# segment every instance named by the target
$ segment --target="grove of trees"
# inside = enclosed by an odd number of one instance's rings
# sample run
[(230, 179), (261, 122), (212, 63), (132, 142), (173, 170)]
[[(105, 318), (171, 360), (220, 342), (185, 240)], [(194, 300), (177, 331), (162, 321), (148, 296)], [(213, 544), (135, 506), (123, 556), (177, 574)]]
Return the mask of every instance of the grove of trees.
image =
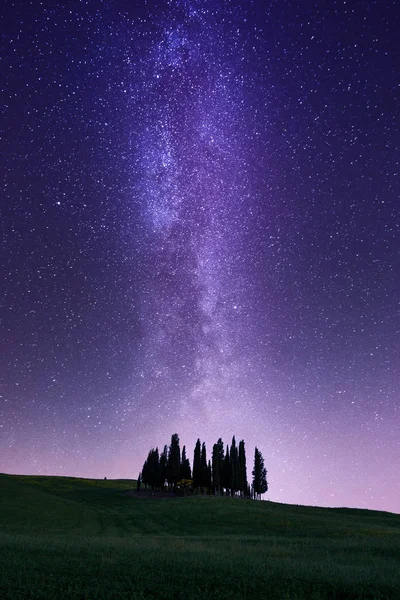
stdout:
[(238, 445), (234, 435), (231, 444), (224, 449), (224, 444), (221, 438), (213, 445), (211, 458), (207, 461), (207, 451), (205, 442), (201, 443), (199, 438), (195, 444), (192, 470), (185, 446), (180, 450), (179, 437), (176, 433), (172, 435), (170, 446), (164, 446), (163, 452), (159, 453), (158, 447), (151, 449), (139, 475), (137, 488), (139, 492), (143, 488), (153, 492), (190, 493), (220, 495), (236, 497), (258, 499), (268, 490), (267, 475), (263, 457), (259, 449), (255, 447), (254, 462), (251, 483), (247, 478), (245, 442), (241, 440)]

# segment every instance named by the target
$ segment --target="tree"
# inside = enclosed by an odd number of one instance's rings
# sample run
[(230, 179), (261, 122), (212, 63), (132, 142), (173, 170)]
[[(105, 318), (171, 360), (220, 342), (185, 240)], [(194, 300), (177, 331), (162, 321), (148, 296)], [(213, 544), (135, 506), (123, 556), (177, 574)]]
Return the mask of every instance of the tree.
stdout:
[(245, 497), (247, 494), (247, 472), (246, 465), (245, 444), (243, 439), (239, 443), (239, 454), (238, 461), (239, 459), (238, 468), (238, 488), (242, 496)]
[(177, 483), (180, 479), (180, 452), (179, 437), (176, 433), (171, 436), (171, 442), (169, 450), (167, 465), (167, 479), (169, 484), (175, 489)]
[(201, 464), (200, 462), (201, 470), (201, 483), (202, 493), (204, 493), (204, 488), (208, 488), (208, 469), (207, 462), (206, 447), (205, 442), (203, 442), (201, 450)]
[(181, 474), (181, 479), (186, 480), (190, 480), (191, 478), (191, 469), (189, 460), (186, 456), (186, 448), (184, 445), (182, 451), (181, 465), (181, 469), (180, 476)]
[(141, 473), (140, 471), (137, 479), (137, 490), (138, 494), (140, 492), (142, 479)]
[(267, 472), (264, 466), (264, 460), (262, 455), (256, 446), (255, 450), (254, 463), (253, 473), (252, 471), (253, 479), (253, 483), (254, 497), (260, 499), (262, 494), (268, 490), (267, 476)]
[(193, 485), (195, 489), (201, 487), (201, 444), (200, 439), (198, 439), (196, 443), (194, 451), (193, 468)]
[(212, 458), (212, 473), (213, 487), (214, 493), (219, 495), (221, 494), (221, 490), (223, 475), (224, 449), (223, 441), (220, 437), (217, 442), (213, 447)]
[(158, 448), (151, 450), (150, 451), (142, 469), (142, 482), (153, 490), (159, 487), (159, 455)]
[(212, 484), (213, 486), (212, 477), (212, 471), (211, 462), (209, 459), (207, 469), (207, 483), (208, 493), (212, 493)]
[(160, 456), (159, 477), (159, 487), (161, 491), (164, 491), (165, 487), (165, 483), (167, 478), (167, 474), (168, 454), (168, 447), (169, 446), (165, 445), (163, 451)]
[(153, 490), (157, 489), (159, 485), (159, 452), (158, 447), (156, 447), (151, 456), (151, 478), (150, 483), (152, 491)]
[(238, 489), (238, 459), (238, 450), (236, 444), (235, 436), (233, 436), (232, 441), (230, 452), (230, 484), (229, 486), (231, 490), (232, 497)]
[(221, 482), (224, 489), (225, 487), (226, 495), (229, 495), (230, 485), (230, 470), (231, 472), (230, 462), (229, 447), (227, 444), (223, 465)]

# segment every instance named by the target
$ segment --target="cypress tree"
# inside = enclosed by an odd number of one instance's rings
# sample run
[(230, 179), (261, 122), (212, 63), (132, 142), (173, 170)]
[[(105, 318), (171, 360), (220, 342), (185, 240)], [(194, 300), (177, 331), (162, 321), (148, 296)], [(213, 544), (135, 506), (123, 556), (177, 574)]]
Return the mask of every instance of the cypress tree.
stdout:
[(217, 442), (213, 447), (212, 458), (212, 471), (213, 489), (214, 493), (219, 495), (221, 494), (221, 490), (223, 478), (224, 448), (223, 443), (220, 437)]
[(167, 478), (168, 482), (172, 487), (175, 490), (176, 485), (180, 479), (180, 453), (179, 438), (178, 434), (173, 434), (171, 438), (171, 444), (169, 450), (167, 465)]
[(217, 444), (213, 444), (212, 457), (212, 471), (213, 489), (213, 493), (215, 494), (219, 493), (216, 491), (219, 489), (220, 481), (220, 473), (218, 461), (217, 456)]
[(268, 491), (267, 472), (267, 471), (264, 465), (264, 459), (261, 453), (260, 452), (261, 462), (261, 478), (260, 493), (261, 495)]
[(184, 445), (182, 450), (181, 467), (181, 479), (186, 479), (190, 480), (191, 478), (191, 469), (189, 460), (186, 456), (186, 448)]
[(142, 470), (142, 482), (145, 486), (145, 489), (147, 489), (147, 476), (148, 468), (147, 459), (146, 459), (143, 465)]
[(186, 479), (192, 480), (192, 472), (189, 458), (187, 456), (185, 466)]
[(253, 491), (254, 499), (258, 496), (261, 482), (260, 459), (260, 454), (257, 447), (255, 448), (254, 461), (254, 465), (252, 473), (253, 479)]
[(245, 445), (244, 440), (241, 440), (239, 444), (239, 483), (238, 487), (241, 494), (244, 498), (247, 494), (247, 471), (246, 466)]
[(203, 442), (201, 450), (201, 481), (202, 493), (204, 493), (204, 488), (207, 487), (208, 481), (208, 469), (207, 464), (206, 447), (205, 442)]
[(226, 451), (223, 464), (222, 475), (222, 484), (223, 488), (225, 488), (226, 495), (229, 495), (230, 485), (230, 473), (231, 471), (230, 462), (229, 447), (227, 444), (226, 449)]
[(230, 483), (231, 495), (233, 496), (238, 489), (238, 466), (239, 468), (238, 461), (238, 450), (236, 444), (235, 436), (233, 436), (232, 441), (230, 453)]
[(213, 486), (212, 477), (212, 471), (211, 462), (209, 459), (207, 469), (207, 483), (208, 493), (211, 493), (212, 491), (212, 484)]
[(152, 490), (154, 490), (158, 488), (159, 480), (159, 455), (158, 446), (156, 449), (152, 451), (151, 456), (150, 480), (150, 485)]
[(147, 490), (148, 485), (150, 488), (152, 484), (152, 466), (153, 460), (152, 460), (154, 449), (151, 449), (148, 454), (147, 458), (143, 465), (142, 470), (142, 480), (145, 485), (145, 486)]
[(196, 443), (194, 451), (193, 468), (193, 484), (194, 488), (199, 488), (201, 485), (201, 443), (199, 438)]
[(150, 451), (142, 469), (142, 481), (145, 485), (147, 490), (147, 485), (153, 490), (158, 488), (159, 474), (159, 457), (158, 448), (150, 450)]
[(168, 447), (169, 446), (165, 445), (163, 451), (160, 456), (159, 477), (159, 487), (161, 491), (164, 491), (165, 487), (165, 483), (167, 478), (167, 474), (168, 452)]
[(138, 494), (140, 492), (142, 479), (141, 473), (140, 471), (137, 479), (137, 490)]
[(267, 476), (267, 472), (264, 464), (264, 460), (262, 455), (256, 446), (255, 450), (254, 463), (253, 473), (252, 471), (253, 479), (253, 483), (254, 497), (260, 499), (262, 494), (268, 490)]
[(219, 494), (219, 490), (221, 486), (221, 471), (219, 462), (218, 457), (218, 445), (214, 443), (211, 458), (212, 469), (213, 491), (214, 494)]

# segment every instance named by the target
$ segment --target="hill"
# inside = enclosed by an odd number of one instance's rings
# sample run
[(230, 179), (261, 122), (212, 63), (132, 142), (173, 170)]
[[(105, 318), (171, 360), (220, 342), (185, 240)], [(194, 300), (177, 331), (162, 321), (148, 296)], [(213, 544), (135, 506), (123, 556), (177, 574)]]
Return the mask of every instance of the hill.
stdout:
[(400, 515), (366, 510), (317, 508), (225, 498), (198, 497), (158, 500), (130, 497), (126, 492), (135, 487), (135, 482), (128, 480), (96, 480), (72, 478), (0, 475), (0, 597), (24, 599), (70, 598), (75, 599), (147, 598), (180, 599), (264, 599), (396, 599), (400, 597)]

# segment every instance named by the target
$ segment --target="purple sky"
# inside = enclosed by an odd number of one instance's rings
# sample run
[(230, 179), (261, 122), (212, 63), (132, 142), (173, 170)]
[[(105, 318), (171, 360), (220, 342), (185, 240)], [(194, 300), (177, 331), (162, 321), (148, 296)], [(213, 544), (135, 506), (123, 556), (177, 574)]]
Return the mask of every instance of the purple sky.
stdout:
[(191, 460), (196, 439), (206, 440), (209, 453), (217, 437), (245, 439), (249, 477), (255, 445), (262, 451), (268, 472), (269, 499), (288, 503), (362, 507), (400, 512), (400, 446), (399, 375), (400, 285), (399, 118), (400, 10), (397, 2), (203, 0), (79, 2), (58, 4), (50, 0), (28, 4), (22, 0), (6, 5), (1, 20), (5, 45), (1, 81), (4, 110), (1, 161), (4, 185), (2, 192), (0, 423), (0, 472), (95, 477), (136, 477), (150, 447), (168, 444), (172, 433), (178, 432)]

